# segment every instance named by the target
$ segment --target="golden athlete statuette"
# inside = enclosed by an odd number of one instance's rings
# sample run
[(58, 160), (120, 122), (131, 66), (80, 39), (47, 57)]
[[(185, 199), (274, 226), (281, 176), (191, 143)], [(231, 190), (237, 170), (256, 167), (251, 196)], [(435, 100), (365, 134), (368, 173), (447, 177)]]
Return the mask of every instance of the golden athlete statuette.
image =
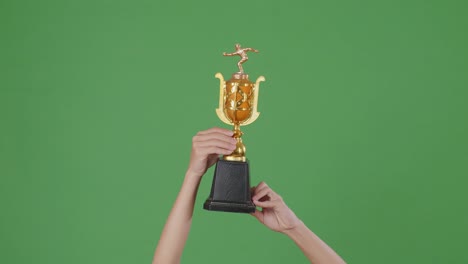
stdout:
[(251, 48), (241, 48), (240, 44), (235, 44), (235, 52), (229, 53), (223, 52), (223, 56), (240, 56), (241, 60), (237, 64), (239, 71), (232, 74), (231, 80), (225, 81), (221, 73), (218, 73), (214, 76), (220, 80), (220, 92), (219, 105), (216, 111), (219, 118), (225, 123), (229, 125), (233, 125), (234, 137), (237, 141), (236, 149), (230, 155), (226, 155), (217, 162), (210, 196), (204, 204), (204, 208), (208, 210), (232, 212), (239, 212), (250, 213), (255, 211), (255, 207), (251, 200), (250, 189), (250, 182), (248, 162), (245, 156), (245, 147), (241, 138), (242, 134), (240, 127), (253, 123), (257, 119), (260, 114), (257, 109), (260, 82), (265, 81), (263, 76), (258, 77), (255, 83), (250, 81), (242, 66), (248, 60), (247, 53), (250, 51), (258, 53), (258, 50)]

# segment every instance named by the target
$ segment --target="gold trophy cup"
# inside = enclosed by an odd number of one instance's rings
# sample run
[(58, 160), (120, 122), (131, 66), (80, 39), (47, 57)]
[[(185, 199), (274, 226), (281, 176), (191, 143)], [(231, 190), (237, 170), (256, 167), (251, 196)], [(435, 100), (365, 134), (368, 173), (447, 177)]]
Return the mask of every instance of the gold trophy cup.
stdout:
[(255, 211), (255, 206), (251, 200), (250, 187), (249, 164), (245, 156), (246, 149), (241, 138), (242, 134), (240, 127), (253, 123), (258, 117), (260, 113), (257, 110), (259, 87), (260, 82), (266, 79), (262, 76), (258, 77), (255, 83), (252, 83), (243, 69), (242, 64), (248, 60), (247, 51), (259, 52), (251, 48), (243, 48), (238, 44), (235, 45), (236, 51), (231, 53), (224, 53), (223, 56), (233, 56), (237, 55), (242, 58), (238, 63), (239, 72), (234, 73), (229, 81), (225, 81), (221, 73), (218, 73), (214, 76), (220, 80), (220, 91), (219, 106), (216, 110), (218, 117), (225, 123), (229, 125), (233, 125), (234, 137), (237, 141), (236, 148), (230, 155), (226, 155), (217, 162), (210, 195), (204, 204), (204, 209), (216, 211), (251, 213)]

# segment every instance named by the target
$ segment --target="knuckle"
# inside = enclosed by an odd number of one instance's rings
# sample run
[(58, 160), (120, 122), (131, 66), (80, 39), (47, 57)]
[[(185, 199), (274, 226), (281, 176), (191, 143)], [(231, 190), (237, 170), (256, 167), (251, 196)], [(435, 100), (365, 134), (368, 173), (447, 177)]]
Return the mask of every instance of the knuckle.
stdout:
[(192, 147), (197, 153), (199, 151), (200, 147), (200, 146), (198, 142), (194, 142), (192, 143)]
[(199, 149), (196, 143), (192, 144), (192, 151), (195, 153), (199, 153), (200, 150)]
[(208, 151), (211, 153), (215, 153), (217, 149), (216, 147), (209, 147)]

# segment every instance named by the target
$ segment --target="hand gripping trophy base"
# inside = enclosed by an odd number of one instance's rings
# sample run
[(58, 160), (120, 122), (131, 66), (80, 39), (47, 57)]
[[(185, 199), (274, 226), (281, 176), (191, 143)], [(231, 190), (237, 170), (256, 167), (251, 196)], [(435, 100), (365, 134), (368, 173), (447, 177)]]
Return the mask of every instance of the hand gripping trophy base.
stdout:
[(257, 112), (257, 103), (259, 87), (259, 82), (264, 80), (263, 76), (259, 77), (255, 84), (248, 80), (248, 75), (243, 73), (234, 73), (229, 81), (225, 82), (222, 75), (219, 73), (215, 76), (220, 79), (220, 98), (219, 107), (216, 111), (220, 119), (224, 122), (228, 124), (234, 125), (234, 132), (233, 136), (237, 141), (236, 149), (230, 155), (226, 155), (216, 163), (216, 166), (210, 195), (204, 204), (204, 209), (208, 210), (230, 212), (251, 213), (255, 211), (255, 206), (251, 200), (250, 185), (249, 164), (245, 156), (246, 149), (241, 139), (242, 133), (239, 126), (249, 124), (255, 121), (260, 113)]

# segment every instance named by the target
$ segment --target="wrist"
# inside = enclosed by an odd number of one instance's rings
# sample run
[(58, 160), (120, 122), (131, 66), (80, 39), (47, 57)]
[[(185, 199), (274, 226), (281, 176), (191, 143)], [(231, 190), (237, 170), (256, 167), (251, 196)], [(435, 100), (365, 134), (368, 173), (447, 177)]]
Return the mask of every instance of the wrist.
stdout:
[(189, 169), (188, 169), (185, 175), (185, 179), (187, 180), (199, 182), (201, 180), (202, 176), (204, 175), (193, 171)]
[(305, 232), (307, 230), (308, 230), (307, 226), (300, 220), (298, 220), (298, 222), (294, 227), (284, 230), (282, 233), (293, 239), (299, 236)]

